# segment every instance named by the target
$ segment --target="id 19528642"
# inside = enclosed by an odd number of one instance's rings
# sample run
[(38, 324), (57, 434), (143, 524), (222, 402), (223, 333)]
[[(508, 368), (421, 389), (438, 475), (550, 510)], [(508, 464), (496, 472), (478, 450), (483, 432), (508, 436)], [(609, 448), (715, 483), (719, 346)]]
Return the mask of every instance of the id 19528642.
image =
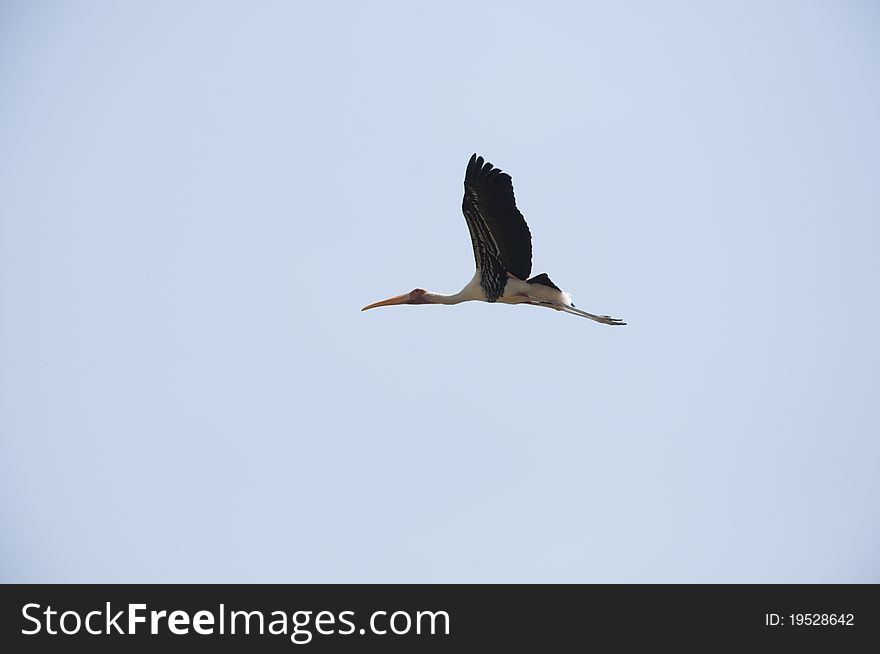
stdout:
[(794, 626), (799, 627), (846, 627), (855, 625), (855, 617), (853, 613), (791, 613), (787, 614), (769, 613), (764, 613), (764, 625), (770, 627)]

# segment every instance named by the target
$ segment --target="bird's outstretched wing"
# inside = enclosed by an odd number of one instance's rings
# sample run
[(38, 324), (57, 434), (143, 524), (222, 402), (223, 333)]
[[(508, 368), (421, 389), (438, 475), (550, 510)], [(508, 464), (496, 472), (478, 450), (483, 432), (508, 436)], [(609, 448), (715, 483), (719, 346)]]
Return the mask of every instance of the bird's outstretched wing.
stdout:
[(485, 279), (489, 276), (503, 280), (507, 272), (523, 280), (527, 279), (531, 271), (531, 235), (523, 216), (516, 207), (511, 177), (475, 154), (469, 160), (464, 181), (464, 195), (462, 208), (471, 235), (476, 263)]

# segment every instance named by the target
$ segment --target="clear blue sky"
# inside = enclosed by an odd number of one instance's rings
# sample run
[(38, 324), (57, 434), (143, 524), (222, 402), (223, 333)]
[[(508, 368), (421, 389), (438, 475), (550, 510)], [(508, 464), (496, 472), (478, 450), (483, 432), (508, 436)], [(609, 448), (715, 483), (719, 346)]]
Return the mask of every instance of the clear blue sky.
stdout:
[[(9, 2), (0, 10), (0, 580), (10, 582), (363, 582), (880, 582), (880, 477), (878, 249), (880, 235), (880, 9), (872, 2), (444, 2), (432, 3)], [(630, 325), (616, 329), (553, 311), (481, 304), (358, 310), (370, 302), (418, 287), (457, 292), (473, 275), (472, 253), (460, 206), (465, 163), (474, 150), (509, 172), (534, 239), (534, 272), (548, 272), (585, 310), (623, 317)]]

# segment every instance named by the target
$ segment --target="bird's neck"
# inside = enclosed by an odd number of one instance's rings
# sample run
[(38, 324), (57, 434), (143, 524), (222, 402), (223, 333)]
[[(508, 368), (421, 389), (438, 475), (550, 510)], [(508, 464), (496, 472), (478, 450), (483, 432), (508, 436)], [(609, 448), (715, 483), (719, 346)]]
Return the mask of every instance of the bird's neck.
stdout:
[(467, 297), (466, 292), (462, 291), (454, 294), (442, 294), (430, 292), (427, 292), (422, 296), (426, 303), (435, 304), (454, 305), (474, 298)]
[(453, 305), (472, 300), (484, 300), (485, 296), (480, 285), (481, 277), (478, 269), (473, 277), (463, 289), (457, 293), (448, 295), (428, 292), (425, 293), (425, 298), (428, 303), (439, 304)]

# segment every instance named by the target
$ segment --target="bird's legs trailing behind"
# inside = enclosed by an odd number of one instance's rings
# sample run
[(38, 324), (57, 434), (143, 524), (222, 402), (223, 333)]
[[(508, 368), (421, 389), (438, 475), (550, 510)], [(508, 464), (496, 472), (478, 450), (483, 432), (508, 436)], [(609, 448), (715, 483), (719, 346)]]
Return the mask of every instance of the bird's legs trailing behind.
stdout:
[(618, 326), (627, 325), (623, 320), (606, 315), (597, 315), (575, 308), (575, 307), (559, 303), (543, 302), (531, 302), (529, 303), (538, 306), (544, 306), (575, 315), (587, 318), (603, 324)]

